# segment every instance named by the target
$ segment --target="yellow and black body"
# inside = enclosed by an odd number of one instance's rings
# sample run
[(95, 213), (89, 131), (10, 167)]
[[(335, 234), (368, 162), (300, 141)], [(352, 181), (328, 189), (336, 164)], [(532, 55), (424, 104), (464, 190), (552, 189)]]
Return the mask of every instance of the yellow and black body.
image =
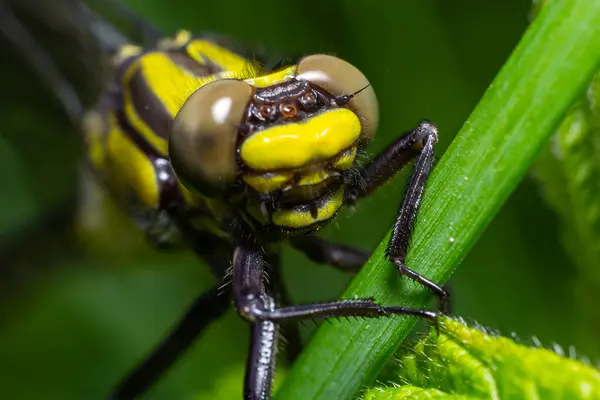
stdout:
[[(89, 22), (111, 57), (114, 72), (96, 106), (81, 113), (83, 106), (72, 107), (74, 95), (62, 104), (76, 120), (79, 114), (90, 170), (110, 195), (140, 226), (157, 245), (184, 242), (210, 265), (219, 282), (202, 294), (162, 344), (115, 389), (110, 399), (133, 399), (144, 393), (208, 325), (226, 311), (232, 300), (240, 316), (251, 324), (252, 338), (247, 364), (244, 399), (270, 399), (280, 322), (349, 316), (376, 317), (395, 315), (412, 315), (435, 320), (437, 312), (378, 304), (371, 298), (341, 300), (298, 306), (290, 304), (280, 274), (278, 245), (287, 242), (315, 261), (349, 271), (358, 271), (366, 261), (367, 253), (318, 238), (314, 232), (333, 219), (341, 209), (372, 193), (414, 159), (416, 163), (390, 237), (387, 256), (401, 274), (429, 288), (444, 304), (448, 294), (440, 287), (405, 266), (411, 230), (434, 159), (437, 128), (427, 120), (402, 135), (371, 161), (364, 159), (364, 150), (377, 131), (379, 115), (376, 94), (367, 79), (355, 66), (334, 56), (322, 54), (301, 57), (291, 65), (270, 69), (237, 51), (227, 41), (213, 35), (195, 35), (183, 30), (173, 37), (155, 41), (150, 49), (123, 42), (117, 46), (107, 39), (109, 28), (95, 29), (98, 22), (94, 16)], [(49, 86), (57, 88), (57, 95), (72, 92), (68, 81), (58, 76), (45, 77)], [(288, 341), (293, 349), (300, 349), (298, 333), (292, 327)], [(3, 27), (0, 31), (18, 42), (20, 32)], [(230, 271), (232, 284), (221, 285)], [(288, 353), (291, 360), (298, 354), (292, 351)]]
[[(116, 74), (96, 109), (87, 114), (84, 134), (92, 167), (102, 184), (130, 213), (151, 227), (174, 210), (179, 215), (186, 215), (196, 228), (222, 236), (231, 235), (231, 220), (239, 216), (251, 229), (276, 235), (316, 229), (335, 216), (343, 204), (344, 182), (355, 177), (354, 161), (376, 131), (378, 114), (376, 97), (366, 78), (353, 66), (333, 56), (316, 55), (303, 58), (297, 64), (268, 72), (257, 62), (244, 58), (213, 39), (193, 36), (188, 31), (181, 31), (172, 39), (162, 41), (157, 49), (149, 50), (130, 45), (122, 47), (114, 57)], [(172, 240), (172, 231), (164, 230), (159, 240)]]

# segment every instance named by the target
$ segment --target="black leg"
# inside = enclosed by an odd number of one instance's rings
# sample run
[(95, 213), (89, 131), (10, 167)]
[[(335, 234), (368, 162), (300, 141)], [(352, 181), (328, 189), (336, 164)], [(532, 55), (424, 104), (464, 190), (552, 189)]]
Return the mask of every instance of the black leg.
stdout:
[(358, 272), (366, 262), (369, 256), (368, 253), (345, 245), (332, 243), (318, 237), (312, 236), (298, 236), (290, 239), (290, 244), (303, 253), (310, 259), (315, 262), (322, 264), (327, 264), (346, 272)]
[(379, 317), (395, 315), (409, 315), (418, 316), (436, 321), (438, 314), (432, 311), (394, 306), (383, 306), (378, 304), (371, 298), (351, 299), (304, 305), (284, 307), (274, 307), (274, 303), (264, 289), (264, 279), (266, 273), (261, 250), (242, 246), (238, 246), (234, 257), (233, 270), (233, 288), (234, 302), (240, 315), (251, 322), (262, 321), (287, 322), (318, 318), (359, 317)]
[(111, 400), (124, 400), (135, 399), (147, 390), (179, 357), (212, 321), (223, 315), (230, 305), (230, 287), (222, 288), (217, 284), (198, 298), (189, 309), (184, 317), (153, 353), (146, 359), (129, 375), (121, 382), (110, 397)]
[(399, 171), (412, 159), (416, 157), (416, 163), (408, 185), (405, 197), (399, 210), (387, 251), (387, 256), (397, 267), (401, 274), (424, 286), (437, 296), (442, 311), (447, 310), (448, 293), (441, 287), (405, 266), (405, 259), (409, 244), (411, 232), (425, 186), (435, 158), (433, 147), (437, 140), (437, 127), (428, 121), (423, 121), (418, 127), (402, 136), (394, 143), (380, 154), (361, 174), (361, 185), (356, 185), (347, 189), (346, 203), (353, 204), (361, 197), (368, 195), (393, 176)]
[(267, 400), (271, 399), (272, 387), (274, 376), (278, 342), (278, 327), (273, 321), (257, 321), (252, 324), (252, 331), (250, 341), (250, 348), (247, 360), (244, 384), (244, 392), (243, 396), (244, 400)]
[(244, 318), (254, 324), (254, 334), (247, 366), (244, 392), (246, 400), (269, 399), (272, 385), (272, 379), (275, 362), (275, 344), (269, 333), (265, 334), (263, 329), (271, 329), (271, 325), (265, 323), (289, 322), (319, 318), (360, 317), (374, 318), (396, 315), (406, 315), (422, 317), (437, 322), (437, 313), (426, 310), (392, 306), (383, 306), (376, 303), (371, 298), (363, 299), (352, 299), (297, 306), (277, 307), (272, 295), (265, 286), (267, 273), (261, 249), (242, 245), (235, 250), (233, 265), (233, 288), (234, 302), (239, 314)]
[[(265, 319), (261, 320), (251, 317), (250, 307), (245, 301), (256, 302), (262, 310), (276, 310), (275, 296), (271, 292), (277, 285), (268, 277), (263, 257), (260, 251), (251, 252), (245, 251), (243, 247), (238, 247), (234, 253), (233, 260), (233, 285), (234, 300), (239, 314), (252, 323), (252, 331), (249, 354), (247, 360), (244, 385), (244, 400), (266, 400), (271, 398), (272, 386), (275, 368), (277, 344), (277, 325), (271, 321)], [(272, 268), (267, 272), (273, 272)]]

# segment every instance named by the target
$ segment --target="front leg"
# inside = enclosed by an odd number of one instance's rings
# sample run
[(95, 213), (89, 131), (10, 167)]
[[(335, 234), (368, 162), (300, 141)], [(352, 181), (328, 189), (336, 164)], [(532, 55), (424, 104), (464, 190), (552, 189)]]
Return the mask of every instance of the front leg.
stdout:
[(277, 324), (319, 318), (359, 317), (374, 318), (396, 315), (406, 315), (422, 317), (434, 321), (437, 327), (437, 314), (431, 311), (397, 306), (383, 306), (377, 303), (371, 298), (358, 298), (304, 305), (279, 307), (276, 303), (271, 288), (266, 287), (267, 273), (262, 251), (258, 246), (249, 246), (241, 245), (236, 248), (233, 261), (233, 286), (234, 302), (240, 316), (253, 324), (253, 331), (246, 368), (244, 395), (244, 400), (270, 400), (275, 364), (277, 341)]
[(435, 156), (432, 148), (438, 139), (437, 130), (434, 124), (428, 121), (423, 121), (417, 128), (403, 135), (394, 143), (385, 150), (362, 171), (360, 183), (347, 187), (345, 204), (354, 204), (359, 198), (369, 195), (398, 172), (409, 162), (416, 157), (416, 162), (407, 189), (405, 196), (398, 213), (387, 249), (387, 256), (397, 267), (401, 275), (406, 276), (425, 287), (435, 294), (439, 301), (441, 310), (445, 311), (448, 307), (448, 294), (443, 288), (410, 269), (405, 264), (405, 259), (409, 246), (410, 237), (414, 222), (426, 183), (433, 166)]
[(245, 319), (252, 323), (250, 343), (246, 365), (243, 396), (244, 400), (266, 400), (271, 399), (271, 395), (275, 369), (278, 333), (278, 327), (273, 321), (265, 320), (259, 320), (254, 317), (254, 308), (259, 309), (266, 313), (275, 309), (276, 294), (268, 292), (266, 284), (268, 280), (266, 274), (263, 256), (260, 250), (251, 251), (241, 246), (235, 250), (233, 257), (233, 274), (232, 287), (234, 298), (234, 303), (240, 315)]

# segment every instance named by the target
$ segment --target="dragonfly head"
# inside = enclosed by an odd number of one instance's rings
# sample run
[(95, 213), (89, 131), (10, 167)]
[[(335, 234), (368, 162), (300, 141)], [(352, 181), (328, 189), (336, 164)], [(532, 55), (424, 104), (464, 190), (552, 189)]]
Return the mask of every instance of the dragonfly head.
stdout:
[(216, 81), (203, 86), (190, 96), (175, 119), (170, 141), (171, 160), (178, 177), (192, 190), (208, 196), (217, 196), (232, 188), (241, 186), (252, 194), (245, 207), (249, 215), (261, 223), (275, 226), (287, 232), (309, 229), (331, 219), (343, 205), (345, 183), (354, 176), (356, 156), (374, 136), (378, 125), (378, 103), (373, 89), (366, 78), (357, 68), (338, 58), (327, 55), (314, 55), (303, 58), (295, 65), (262, 77), (243, 80), (228, 79)]

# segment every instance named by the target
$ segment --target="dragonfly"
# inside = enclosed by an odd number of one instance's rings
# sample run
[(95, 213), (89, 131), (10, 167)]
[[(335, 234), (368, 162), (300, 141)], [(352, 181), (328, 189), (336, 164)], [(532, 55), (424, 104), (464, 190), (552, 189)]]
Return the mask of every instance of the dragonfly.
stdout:
[[(247, 358), (243, 399), (270, 399), (280, 330), (303, 320), (351, 317), (417, 316), (436, 322), (440, 312), (378, 303), (374, 298), (356, 298), (299, 305), (291, 303), (280, 274), (280, 253), (283, 245), (291, 245), (314, 261), (348, 271), (359, 271), (369, 256), (362, 251), (318, 237), (315, 233), (332, 222), (342, 209), (354, 205), (377, 190), (414, 160), (414, 166), (393, 227), (386, 254), (400, 275), (423, 285), (439, 299), (441, 313), (447, 309), (448, 291), (411, 269), (405, 263), (411, 232), (434, 160), (438, 129), (430, 120), (404, 133), (367, 163), (360, 162), (377, 131), (380, 113), (375, 91), (365, 75), (349, 62), (328, 54), (308, 55), (270, 67), (225, 37), (182, 30), (170, 36), (118, 6), (121, 13), (132, 19), (144, 36), (143, 43), (135, 43), (80, 3), (76, 6), (110, 63), (110, 72), (96, 100), (88, 106), (46, 52), (6, 7), (0, 32), (17, 46), (27, 45), (24, 54), (53, 93), (72, 123), (78, 127), (85, 144), (86, 164), (96, 180), (160, 250), (184, 244), (209, 266), (219, 282), (199, 296), (164, 340), (110, 391), (109, 399), (134, 399), (145, 393), (209, 325), (232, 306), (251, 327), (251, 344)], [(290, 328), (290, 347), (300, 349), (299, 336)]]

